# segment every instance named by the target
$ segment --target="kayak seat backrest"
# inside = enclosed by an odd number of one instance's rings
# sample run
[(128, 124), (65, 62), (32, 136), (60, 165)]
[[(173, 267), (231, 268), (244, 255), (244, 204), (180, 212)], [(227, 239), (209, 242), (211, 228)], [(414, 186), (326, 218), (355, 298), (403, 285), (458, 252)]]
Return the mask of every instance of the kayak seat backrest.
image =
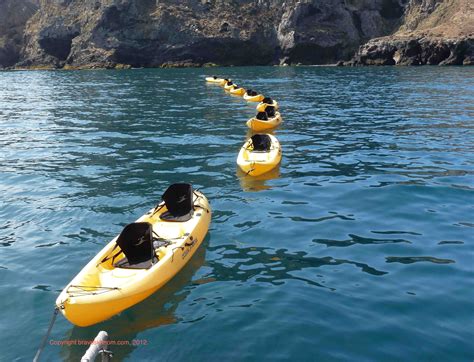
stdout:
[(258, 112), (256, 116), (256, 119), (266, 121), (268, 120), (268, 117), (266, 112)]
[(233, 85), (233, 82), (232, 81), (228, 81), (227, 84), (227, 86), (229, 86)]
[(250, 96), (257, 96), (258, 94), (256, 91), (252, 90)]
[(120, 234), (116, 241), (117, 244), (125, 255), (126, 260), (119, 261), (116, 266), (131, 267), (140, 265), (139, 268), (147, 268), (151, 266), (154, 257), (152, 225), (147, 222), (135, 222), (127, 225)]
[(273, 100), (269, 97), (265, 97), (262, 101), (262, 103), (271, 104), (273, 103)]
[(169, 221), (184, 222), (191, 219), (193, 212), (193, 190), (191, 185), (187, 183), (176, 183), (169, 186), (169, 187), (165, 192), (162, 197), (168, 210), (159, 216), (162, 220)]
[(217, 79), (217, 76), (214, 75), (213, 77), (212, 75), (213, 79)]
[(251, 96), (251, 93), (254, 91), (251, 89), (247, 89), (246, 94), (249, 96)]
[(271, 118), (275, 117), (275, 107), (273, 106), (268, 106), (265, 108), (265, 112), (269, 118)]
[(270, 150), (271, 146), (271, 139), (268, 135), (264, 134), (256, 134), (251, 137), (251, 138), (253, 146), (253, 151), (267, 152)]

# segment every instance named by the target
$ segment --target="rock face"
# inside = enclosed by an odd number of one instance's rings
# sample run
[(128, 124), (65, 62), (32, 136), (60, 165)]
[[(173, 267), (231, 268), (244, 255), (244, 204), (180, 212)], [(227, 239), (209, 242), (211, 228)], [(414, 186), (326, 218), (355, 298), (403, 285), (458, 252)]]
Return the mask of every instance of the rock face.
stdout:
[(405, 38), (396, 37), (392, 38), (384, 38), (372, 40), (360, 48), (352, 60), (346, 63), (346, 65), (474, 65), (474, 38), (448, 39), (433, 38), (429, 37), (413, 38)]
[[(426, 25), (426, 18), (436, 12), (436, 5), (442, 0), (205, 0), (0, 0), (0, 67), (15, 67), (34, 68), (42, 67), (63, 68), (189, 66), (211, 65), (326, 64), (350, 59), (359, 46), (372, 39), (402, 30), (411, 31)], [(412, 54), (413, 50), (380, 39), (380, 43), (371, 43), (361, 48), (351, 64), (392, 64), (400, 57), (399, 64), (410, 63), (405, 53)], [(469, 38), (461, 44), (458, 35), (453, 36), (452, 46), (442, 40), (427, 47), (420, 36), (406, 36), (407, 43), (417, 38), (418, 45), (409, 46), (425, 49), (426, 54), (419, 59), (439, 59), (456, 58), (453, 64), (461, 59), (456, 49), (468, 49), (472, 43)], [(436, 56), (430, 53), (436, 47), (440, 48)], [(473, 0), (444, 0), (453, 3)], [(463, 50), (467, 55), (471, 50)], [(448, 58), (443, 58), (449, 52)]]
[(470, 0), (411, 0), (408, 5), (403, 24), (393, 35), (374, 39), (361, 46), (354, 57), (345, 64), (350, 65), (474, 65), (474, 1)]
[(0, 68), (11, 66), (18, 62), (20, 58), (20, 53), (23, 43), (23, 34), (26, 23), (30, 17), (34, 15), (38, 8), (38, 3), (35, 1), (11, 0), (0, 0)]

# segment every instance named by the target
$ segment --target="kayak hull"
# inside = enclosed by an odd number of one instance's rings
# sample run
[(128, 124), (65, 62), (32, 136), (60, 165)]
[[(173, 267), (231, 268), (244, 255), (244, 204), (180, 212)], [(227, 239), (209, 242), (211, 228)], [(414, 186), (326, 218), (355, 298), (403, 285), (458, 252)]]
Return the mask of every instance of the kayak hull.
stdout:
[(206, 77), (206, 82), (211, 83), (220, 84), (224, 82), (224, 79), (220, 78)]
[(266, 121), (257, 119), (258, 118), (252, 118), (247, 121), (247, 126), (254, 131), (259, 132), (269, 130), (277, 127), (282, 123), (282, 119), (280, 113), (276, 111), (275, 117), (271, 118)]
[[(162, 287), (170, 280), (186, 265), (205, 238), (211, 221), (211, 212), (207, 199), (200, 193), (196, 191), (194, 203), (195, 209), (192, 219), (185, 222), (169, 222), (160, 220), (160, 215), (166, 211), (166, 207), (154, 214), (152, 210), (138, 219), (137, 222), (148, 222), (152, 224), (153, 230), (165, 239), (170, 240), (170, 245), (160, 247), (154, 251), (160, 259), (148, 269), (135, 269), (114, 267), (112, 261), (100, 262), (106, 257), (114, 253), (116, 237), (104, 247), (79, 273), (66, 287), (57, 298), (56, 303), (64, 317), (77, 326), (89, 326), (105, 320), (140, 302)], [(124, 254), (119, 254), (115, 260), (120, 260)]]
[(227, 79), (226, 81), (226, 79), (222, 79), (222, 82), (219, 83), (220, 86), (225, 87), (230, 80), (231, 82), (231, 79)]
[(274, 100), (273, 101), (271, 104), (263, 103), (262, 102), (258, 104), (256, 108), (257, 112), (265, 112), (266, 107), (271, 106), (275, 107), (275, 110), (277, 110), (279, 109), (278, 102)]
[(237, 164), (244, 173), (251, 176), (258, 176), (266, 173), (276, 168), (281, 161), (282, 155), (281, 147), (279, 142), (275, 136), (268, 134), (271, 140), (271, 146), (269, 152), (252, 152), (251, 139), (248, 139), (244, 144), (240, 150), (237, 159)]
[(259, 94), (255, 96), (249, 96), (246, 94), (244, 94), (243, 97), (246, 101), (253, 102), (261, 102), (264, 98), (265, 97), (261, 94)]
[(241, 88), (235, 88), (237, 89), (230, 90), (230, 93), (234, 95), (243, 96), (245, 93), (246, 92), (245, 89)]

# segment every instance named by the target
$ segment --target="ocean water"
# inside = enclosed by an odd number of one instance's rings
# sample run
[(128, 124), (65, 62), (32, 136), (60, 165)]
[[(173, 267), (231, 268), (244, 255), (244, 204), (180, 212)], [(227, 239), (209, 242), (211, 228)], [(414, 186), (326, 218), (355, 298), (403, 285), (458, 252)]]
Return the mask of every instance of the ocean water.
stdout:
[[(56, 295), (76, 274), (126, 224), (133, 221), (157, 203), (169, 183), (188, 181), (208, 195), (214, 213), (209, 235), (191, 261), (168, 285), (141, 303), (103, 323), (85, 328), (75, 327), (59, 315), (42, 357), (44, 361), (78, 361), (88, 347), (76, 343), (93, 339), (101, 329), (120, 345), (110, 345), (116, 361), (337, 361), (471, 361), (474, 357), (474, 69), (466, 67), (382, 68), (286, 67), (231, 68), (162, 70), (1, 72), (0, 80), (0, 361), (31, 361), (50, 320)], [(257, 180), (237, 172), (236, 156), (248, 133), (244, 122), (255, 113), (255, 104), (227, 94), (218, 86), (205, 84), (203, 76), (213, 74), (228, 76), (242, 86), (257, 89), (279, 101), (284, 122), (274, 133), (284, 148), (280, 169)]]

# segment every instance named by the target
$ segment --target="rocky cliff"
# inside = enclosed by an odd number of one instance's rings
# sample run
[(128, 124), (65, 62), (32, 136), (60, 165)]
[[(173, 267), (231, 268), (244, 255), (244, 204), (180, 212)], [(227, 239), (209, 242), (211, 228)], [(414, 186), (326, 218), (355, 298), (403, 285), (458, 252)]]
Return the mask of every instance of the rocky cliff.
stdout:
[[(274, 64), (326, 64), (350, 59), (360, 46), (370, 40), (390, 34), (407, 34), (407, 39), (413, 39), (410, 31), (418, 32), (422, 29), (431, 29), (443, 22), (442, 15), (437, 24), (428, 21), (439, 8), (425, 10), (425, 3), (444, 3), (439, 0), (226, 0), (0, 0), (0, 66), (7, 67), (12, 66), (28, 68), (52, 67), (57, 68), (195, 66), (210, 64), (229, 65)], [(393, 64), (361, 47), (351, 64)], [(473, 0), (444, 0), (454, 8), (459, 3), (469, 3)], [(398, 46), (387, 51), (392, 59), (397, 56)], [(368, 47), (376, 46), (381, 54), (383, 46), (370, 41)], [(469, 15), (457, 21), (471, 21)], [(459, 41), (459, 34), (453, 34), (452, 39)]]
[(350, 65), (474, 65), (474, 0), (410, 0), (408, 5), (400, 28), (392, 35), (374, 39), (361, 46), (351, 61), (345, 64)]
[(35, 13), (38, 9), (38, 2), (32, 1), (0, 0), (0, 67), (5, 67), (12, 66), (20, 60), (20, 53), (22, 46), (23, 35), (25, 26), (27, 22)]

